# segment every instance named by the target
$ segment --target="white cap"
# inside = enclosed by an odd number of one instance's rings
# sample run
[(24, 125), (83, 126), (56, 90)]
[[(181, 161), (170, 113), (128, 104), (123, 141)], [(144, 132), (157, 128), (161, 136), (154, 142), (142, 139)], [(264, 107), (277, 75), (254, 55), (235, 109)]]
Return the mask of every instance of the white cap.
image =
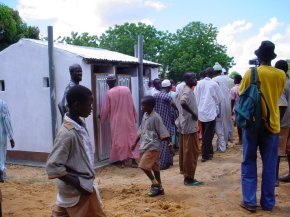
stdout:
[(217, 61), (213, 67), (214, 71), (222, 71), (222, 67)]
[(164, 87), (168, 87), (172, 85), (171, 84), (170, 80), (166, 79), (164, 79), (161, 84), (163, 88)]
[(226, 74), (226, 72), (225, 68), (222, 68), (222, 75)]

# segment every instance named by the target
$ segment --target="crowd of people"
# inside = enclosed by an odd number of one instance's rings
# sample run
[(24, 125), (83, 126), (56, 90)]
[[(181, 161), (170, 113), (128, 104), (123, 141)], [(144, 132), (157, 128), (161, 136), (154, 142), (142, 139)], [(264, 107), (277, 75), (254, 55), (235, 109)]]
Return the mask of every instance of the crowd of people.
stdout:
[[(125, 168), (125, 162), (130, 158), (132, 167), (139, 167), (147, 176), (151, 182), (148, 195), (152, 197), (165, 194), (165, 190), (162, 186), (160, 170), (168, 169), (173, 163), (173, 158), (178, 151), (179, 158), (179, 169), (184, 178), (183, 185), (188, 186), (199, 186), (205, 184), (195, 177), (198, 159), (200, 154), (202, 163), (212, 160), (215, 152), (222, 153), (227, 152), (228, 142), (233, 142), (233, 135), (235, 123), (235, 110), (239, 102), (239, 97), (252, 83), (252, 70), (248, 70), (243, 77), (238, 74), (232, 79), (227, 75), (227, 71), (217, 62), (213, 66), (205, 69), (199, 73), (199, 81), (195, 72), (184, 72), (182, 81), (176, 87), (173, 80), (166, 79), (162, 80), (158, 78), (148, 82), (148, 86), (144, 90), (144, 96), (141, 102), (143, 117), (138, 130), (136, 126), (138, 119), (129, 87), (118, 86), (117, 77), (113, 75), (107, 77), (107, 83), (109, 87), (102, 105), (100, 116), (101, 123), (109, 119), (111, 128), (112, 148), (110, 156), (111, 161), (120, 163), (121, 168)], [(258, 76), (258, 86), (266, 103), (262, 103), (262, 127), (255, 130), (237, 125), (238, 139), (237, 145), (243, 145), (243, 158), (241, 166), (242, 198), (241, 207), (251, 212), (255, 212), (257, 208), (257, 150), (259, 149), (262, 161), (262, 181), (260, 205), (263, 210), (271, 211), (275, 205), (275, 186), (279, 186), (279, 181), (290, 182), (290, 83), (288, 75), (288, 63), (284, 60), (279, 60), (272, 68), (271, 61), (276, 58), (275, 45), (269, 41), (263, 41), (255, 53), (259, 61), (259, 65), (256, 69)], [(102, 203), (98, 188), (94, 181), (95, 176), (93, 147), (83, 118), (88, 117), (92, 112), (93, 94), (89, 89), (79, 84), (82, 79), (82, 70), (80, 65), (74, 64), (70, 68), (71, 81), (65, 91), (62, 101), (59, 106), (64, 121), (56, 137), (53, 149), (48, 158), (46, 166), (47, 174), (50, 179), (57, 179), (57, 201), (51, 216), (106, 216), (102, 208)], [(1, 118), (0, 131), (1, 144), (0, 159), (0, 181), (4, 181), (5, 175), (6, 137), (10, 139), (11, 146), (14, 147), (13, 134), (7, 104), (0, 99)], [(279, 178), (279, 169), (280, 159), (283, 155), (287, 157), (289, 168), (289, 174)], [(216, 134), (216, 146), (212, 144)]]

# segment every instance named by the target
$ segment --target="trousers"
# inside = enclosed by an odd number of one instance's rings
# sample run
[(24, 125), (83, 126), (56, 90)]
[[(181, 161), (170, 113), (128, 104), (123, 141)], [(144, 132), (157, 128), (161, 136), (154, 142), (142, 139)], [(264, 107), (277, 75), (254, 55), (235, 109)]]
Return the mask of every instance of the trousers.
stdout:
[(243, 129), (242, 136), (243, 134), (243, 160), (241, 166), (242, 190), (242, 194), (244, 203), (248, 205), (256, 205), (257, 177), (257, 149), (259, 148), (260, 153), (262, 161), (262, 169), (261, 192), (260, 203), (261, 207), (265, 210), (271, 211), (275, 205), (275, 191), (276, 171), (276, 167), (278, 155), (278, 148), (279, 134), (275, 134), (271, 133), (265, 129), (261, 132), (254, 132), (247, 129)]

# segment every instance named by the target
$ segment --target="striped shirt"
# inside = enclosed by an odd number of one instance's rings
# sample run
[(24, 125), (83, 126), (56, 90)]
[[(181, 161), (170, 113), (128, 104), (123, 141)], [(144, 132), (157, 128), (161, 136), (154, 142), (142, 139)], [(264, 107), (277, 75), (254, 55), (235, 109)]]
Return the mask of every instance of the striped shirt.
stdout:
[(0, 145), (6, 144), (7, 142), (7, 138), (8, 136), (9, 140), (13, 139), (13, 131), (10, 116), (7, 104), (6, 102), (0, 99)]

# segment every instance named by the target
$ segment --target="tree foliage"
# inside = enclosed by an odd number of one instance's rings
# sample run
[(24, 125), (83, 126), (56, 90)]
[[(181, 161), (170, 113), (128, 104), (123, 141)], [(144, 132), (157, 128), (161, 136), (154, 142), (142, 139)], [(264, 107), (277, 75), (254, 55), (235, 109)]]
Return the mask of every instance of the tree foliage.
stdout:
[(15, 11), (12, 9), (3, 4), (0, 4), (0, 51), (4, 49), (10, 45), (17, 42), (20, 39), (25, 37), (26, 38), (39, 39), (39, 31), (38, 27), (33, 27), (29, 26), (28, 27), (26, 23), (24, 23), (19, 15), (18, 11)]
[(234, 79), (235, 76), (239, 74), (238, 72), (234, 71), (232, 71), (229, 75), (230, 78), (233, 79)]
[(122, 25), (115, 25), (114, 27), (110, 27), (107, 31), (100, 36), (99, 40), (100, 42), (99, 47), (110, 50), (115, 51), (134, 56), (134, 47), (138, 42), (138, 35), (143, 35), (143, 43), (144, 59), (155, 61), (159, 60), (160, 50), (163, 44), (162, 40), (161, 40), (164, 35), (163, 31), (157, 31), (153, 26), (142, 23), (134, 24), (136, 23), (125, 23)]
[(219, 62), (224, 68), (230, 68), (233, 64), (233, 58), (228, 56), (226, 53), (226, 47), (217, 43), (216, 38), (218, 33), (217, 28), (213, 27), (212, 24), (204, 24), (200, 22), (191, 22), (171, 36), (172, 37), (166, 60), (166, 64), (168, 65), (170, 77), (179, 80), (184, 72), (188, 71), (192, 71), (198, 74), (201, 71), (208, 67), (212, 67), (215, 63), (215, 62)]
[(58, 37), (57, 41), (63, 43), (71, 44), (76, 45), (83, 46), (94, 47), (98, 47), (98, 45), (99, 41), (98, 36), (94, 35), (90, 35), (87, 32), (79, 34), (78, 32), (71, 32), (71, 36), (62, 37)]
[(95, 36), (90, 36), (86, 33), (79, 34), (73, 31), (70, 37), (59, 38), (59, 42), (64, 42), (71, 44), (103, 48), (108, 50), (115, 51), (134, 56), (134, 46), (137, 45), (138, 39), (138, 35), (143, 35), (143, 43), (144, 59), (156, 62), (162, 64), (161, 71), (161, 75), (165, 77), (165, 73), (168, 73), (169, 77), (176, 80), (180, 80), (184, 72), (191, 71), (198, 73), (208, 67), (212, 67), (217, 61), (225, 68), (229, 68), (234, 64), (233, 57), (230, 57), (226, 54), (227, 48), (223, 45), (218, 44), (216, 39), (218, 32), (217, 28), (210, 24), (204, 24), (200, 22), (192, 22), (187, 25), (175, 33), (171, 33), (157, 30), (154, 26), (148, 25), (141, 23), (136, 24), (132, 23), (125, 23), (122, 25), (116, 25), (110, 28), (99, 37)]

